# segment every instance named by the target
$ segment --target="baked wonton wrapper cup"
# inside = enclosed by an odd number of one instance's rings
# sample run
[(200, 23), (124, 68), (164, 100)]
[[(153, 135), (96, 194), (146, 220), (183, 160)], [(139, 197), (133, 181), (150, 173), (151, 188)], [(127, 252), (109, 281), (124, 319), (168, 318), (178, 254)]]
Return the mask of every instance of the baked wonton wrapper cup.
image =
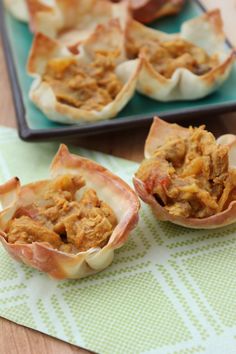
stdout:
[(31, 30), (35, 33), (40, 32), (52, 38), (59, 40), (64, 45), (70, 48), (83, 41), (93, 32), (98, 24), (104, 24), (113, 19), (118, 19), (124, 30), (130, 17), (130, 13), (128, 3), (124, 2), (118, 4), (114, 4), (106, 0), (52, 0), (50, 5), (42, 4), (42, 0), (26, 0), (28, 6)]
[[(63, 58), (72, 56), (71, 52), (57, 41), (49, 38), (42, 34), (37, 34), (33, 43), (28, 63), (28, 73), (35, 78), (31, 87), (29, 95), (30, 99), (34, 102), (37, 107), (44, 112), (48, 119), (61, 123), (72, 124), (84, 122), (93, 122), (113, 118), (120, 112), (133, 96), (135, 91), (139, 72), (142, 64), (140, 59), (124, 61), (123, 41), (124, 37), (118, 28), (113, 28), (118, 25), (116, 21), (106, 26), (100, 25), (92, 36), (88, 38), (83, 47), (80, 47), (80, 54), (73, 57), (80, 63), (89, 63), (92, 59), (92, 51), (98, 49), (95, 43), (97, 38), (102, 38), (99, 42), (99, 47), (103, 49), (111, 50), (112, 46), (120, 46), (121, 55), (117, 60), (117, 65), (115, 71), (116, 74), (123, 84), (123, 87), (112, 102), (105, 106), (100, 111), (92, 110), (85, 110), (61, 103), (57, 99), (51, 87), (48, 83), (42, 81), (42, 76), (48, 61), (52, 58)], [(101, 36), (105, 29), (110, 30), (114, 36), (111, 41), (107, 41), (106, 36)]]
[[(230, 203), (227, 209), (221, 212), (209, 217), (201, 219), (195, 218), (178, 217), (171, 214), (163, 207), (159, 204), (153, 195), (152, 195), (146, 190), (145, 185), (141, 180), (134, 176), (133, 181), (135, 189), (141, 199), (146, 203), (150, 205), (158, 220), (167, 221), (186, 227), (200, 229), (212, 229), (222, 227), (236, 222), (236, 200)], [(151, 157), (157, 148), (165, 142), (167, 136), (174, 137), (176, 136), (185, 138), (188, 134), (188, 129), (175, 124), (169, 124), (158, 118), (155, 117), (146, 141), (144, 154), (147, 159)], [(229, 162), (231, 167), (236, 165), (236, 135), (227, 134), (220, 137), (216, 140), (219, 144), (223, 144), (229, 146)]]
[(82, 176), (86, 182), (85, 188), (93, 188), (97, 193), (99, 198), (108, 204), (113, 210), (117, 218), (118, 222), (106, 246), (102, 248), (94, 248), (87, 251), (76, 254), (71, 254), (63, 252), (50, 248), (46, 242), (35, 242), (31, 244), (10, 244), (4, 236), (4, 232), (7, 222), (13, 217), (15, 212), (18, 208), (31, 203), (44, 181), (29, 184), (21, 187), (19, 181), (16, 177), (5, 184), (0, 186), (0, 199), (4, 209), (0, 214), (0, 240), (7, 251), (13, 258), (48, 274), (52, 277), (58, 279), (74, 278), (75, 279), (81, 278), (100, 271), (109, 266), (113, 259), (114, 255), (114, 250), (122, 246), (126, 241), (130, 232), (134, 228), (138, 221), (138, 213), (140, 205), (138, 198), (134, 191), (122, 180), (97, 163), (82, 157), (70, 154), (65, 145), (61, 146), (52, 163), (51, 168), (51, 179), (67, 173)]
[(225, 81), (229, 75), (235, 60), (235, 51), (229, 52), (225, 47), (225, 36), (223, 30), (223, 26), (219, 10), (214, 10), (194, 19), (187, 21), (183, 23), (179, 34), (168, 34), (148, 28), (134, 21), (132, 22), (127, 31), (129, 40), (138, 40), (138, 38), (143, 38), (152, 39), (160, 41), (172, 40), (179, 38), (186, 40), (205, 50), (208, 55), (218, 54), (219, 64), (204, 75), (197, 75), (185, 68), (180, 68), (176, 69), (171, 78), (167, 78), (156, 71), (146, 56), (144, 51), (141, 50), (140, 55), (143, 61), (143, 65), (139, 77), (137, 88), (139, 92), (154, 99), (165, 102), (180, 100), (192, 100), (199, 99), (208, 95), (218, 89)]

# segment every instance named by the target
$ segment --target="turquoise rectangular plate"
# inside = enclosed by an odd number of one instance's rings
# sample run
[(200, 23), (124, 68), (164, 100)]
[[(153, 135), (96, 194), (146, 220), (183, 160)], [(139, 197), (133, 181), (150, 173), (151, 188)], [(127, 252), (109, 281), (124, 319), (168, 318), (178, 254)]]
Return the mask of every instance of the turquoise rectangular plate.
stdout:
[[(85, 123), (78, 125), (66, 125), (52, 122), (29, 101), (28, 94), (32, 80), (27, 74), (25, 68), (29, 51), (32, 43), (32, 35), (29, 30), (27, 25), (18, 21), (6, 12), (5, 14), (0, 1), (0, 24), (6, 58), (13, 94), (19, 133), (22, 139), (27, 140), (40, 140), (49, 139), (65, 136), (75, 136), (90, 135), (112, 131), (120, 129), (131, 129), (134, 127), (150, 124), (153, 116), (158, 115), (166, 120), (173, 121), (183, 118), (206, 114), (213, 114), (233, 111), (236, 107), (236, 67), (234, 67), (231, 75), (228, 81), (215, 93), (203, 99), (195, 101), (186, 101), (167, 103), (158, 102), (143, 96), (137, 93), (129, 103), (119, 114), (116, 118), (96, 123)], [(203, 12), (204, 8), (199, 1), (189, 0), (182, 11), (179, 15), (159, 20), (153, 24), (153, 27), (170, 33), (179, 32), (181, 24), (188, 19), (197, 16)]]

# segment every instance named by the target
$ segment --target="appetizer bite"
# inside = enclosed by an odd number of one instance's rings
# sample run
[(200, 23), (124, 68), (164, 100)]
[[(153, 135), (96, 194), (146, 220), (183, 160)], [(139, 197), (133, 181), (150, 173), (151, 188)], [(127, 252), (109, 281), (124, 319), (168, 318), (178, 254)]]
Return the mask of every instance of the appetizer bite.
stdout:
[(46, 273), (57, 279), (72, 278), (81, 278), (100, 271), (109, 266), (113, 259), (115, 249), (121, 247), (138, 221), (139, 202), (137, 196), (125, 182), (101, 166), (85, 158), (70, 154), (66, 146), (62, 145), (51, 164), (51, 179), (35, 182), (21, 187), (19, 178), (14, 178), (5, 184), (0, 186), (0, 199), (4, 209), (0, 214), (0, 240), (5, 248), (13, 258)]
[(41, 0), (27, 0), (27, 4), (29, 12), (30, 24), (31, 30), (36, 33), (40, 32), (49, 37), (56, 39), (73, 51), (73, 48), (90, 36), (98, 24), (106, 24), (109, 20), (118, 19), (123, 30), (125, 28), (130, 15), (127, 1), (118, 4), (114, 4), (106, 0), (54, 0), (48, 5)]
[[(185, 2), (184, 0), (169, 0), (165, 1), (161, 0), (129, 0), (130, 8), (131, 8), (133, 17), (138, 21), (144, 23), (149, 23), (161, 17), (170, 15), (174, 15), (180, 12)], [(114, 2), (120, 2), (123, 0), (111, 0)]]
[(79, 54), (74, 55), (65, 47), (58, 42), (41, 34), (37, 34), (33, 43), (28, 63), (28, 71), (35, 79), (29, 94), (31, 99), (45, 114), (50, 119), (59, 122), (68, 123), (72, 124), (77, 123), (102, 120), (114, 117), (127, 104), (134, 94), (141, 65), (140, 59), (126, 61), (125, 56), (125, 39), (124, 34), (117, 20), (113, 20), (105, 25), (99, 25), (91, 36), (79, 48)]
[(145, 157), (134, 177), (134, 185), (137, 192), (143, 201), (150, 205), (159, 220), (169, 221), (186, 227), (197, 228), (215, 228), (230, 224), (236, 221), (236, 172), (235, 163), (236, 135), (225, 135), (216, 140), (210, 132), (206, 131), (204, 126), (184, 128), (176, 124), (169, 124), (155, 117), (145, 145)]
[(194, 19), (185, 22), (182, 26), (180, 34), (168, 34), (144, 26), (138, 22), (132, 21), (128, 27), (127, 32), (127, 54), (129, 58), (142, 58), (143, 64), (139, 77), (137, 88), (141, 93), (154, 99), (162, 101), (187, 100), (198, 99), (203, 97), (218, 89), (223, 82), (228, 78), (235, 59), (235, 55), (234, 51), (228, 52), (225, 48), (225, 38), (221, 16), (219, 10), (214, 10)]

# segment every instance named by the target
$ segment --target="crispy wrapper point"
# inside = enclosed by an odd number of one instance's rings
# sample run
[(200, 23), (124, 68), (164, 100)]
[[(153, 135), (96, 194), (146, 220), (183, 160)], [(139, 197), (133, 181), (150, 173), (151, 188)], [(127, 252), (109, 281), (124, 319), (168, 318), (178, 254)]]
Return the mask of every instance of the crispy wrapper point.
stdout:
[(52, 7), (44, 3), (39, 0), (26, 0), (27, 10), (28, 8), (29, 18), (30, 28), (32, 32), (37, 32), (38, 23), (40, 23), (41, 19), (41, 14), (46, 17), (49, 18), (53, 16), (54, 12)]
[(236, 135), (230, 134), (226, 134), (221, 136), (217, 139), (217, 143), (223, 145), (227, 145), (229, 148), (229, 162), (230, 166), (235, 167), (236, 167)]
[(19, 191), (20, 187), (20, 181), (18, 177), (14, 177), (3, 185), (0, 185), (0, 203), (1, 203), (3, 208), (5, 208), (9, 206), (13, 202), (14, 202)]
[[(125, 44), (125, 39), (124, 32), (118, 19), (114, 19), (105, 24), (101, 24), (97, 26), (95, 31), (83, 42), (82, 49), (90, 58), (94, 59), (97, 50), (104, 51), (108, 50), (110, 51), (119, 49), (120, 53), (117, 59), (117, 64), (126, 61)], [(77, 47), (78, 51), (80, 50), (80, 47)]]
[[(214, 10), (207, 12), (200, 16), (192, 19), (182, 24), (181, 29), (181, 36), (185, 39), (190, 41), (206, 50), (207, 52), (212, 53), (224, 50), (224, 42), (226, 37), (224, 31), (224, 27), (220, 9), (214, 9)], [(203, 30), (207, 35), (203, 36)]]
[(158, 117), (154, 117), (153, 123), (152, 124), (147, 138), (145, 143), (144, 154), (145, 158), (150, 158), (153, 154), (157, 148), (163, 144), (166, 138), (166, 136), (177, 135), (181, 137), (186, 137), (188, 134), (188, 129), (180, 126), (177, 124), (171, 124), (171, 125)]
[(58, 57), (66, 57), (72, 54), (66, 48), (61, 46), (59, 42), (41, 33), (37, 33), (34, 38), (29, 55), (27, 65), (27, 70), (29, 74), (33, 76), (36, 75), (41, 75), (44, 71), (47, 63), (51, 58)]

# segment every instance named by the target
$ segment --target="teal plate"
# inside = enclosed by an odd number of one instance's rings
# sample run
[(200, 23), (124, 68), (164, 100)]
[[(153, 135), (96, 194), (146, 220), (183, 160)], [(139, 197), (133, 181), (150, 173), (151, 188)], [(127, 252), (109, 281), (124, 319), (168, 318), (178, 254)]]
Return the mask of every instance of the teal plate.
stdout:
[[(236, 109), (236, 69), (235, 65), (229, 79), (217, 92), (203, 99), (195, 101), (186, 101), (167, 103), (158, 102), (145, 97), (137, 93), (125, 108), (121, 111), (117, 117), (113, 119), (95, 123), (83, 123), (79, 125), (72, 125), (58, 124), (48, 120), (44, 114), (35, 107), (33, 103), (29, 101), (28, 94), (32, 80), (27, 74), (25, 68), (29, 51), (32, 43), (32, 35), (29, 30), (27, 25), (18, 21), (4, 11), (0, 0), (0, 26), (5, 54), (11, 83), (18, 126), (19, 134), (22, 139), (27, 140), (39, 140), (50, 139), (65, 136), (75, 136), (90, 135), (113, 131), (120, 129), (131, 129), (134, 127), (146, 125), (150, 123), (154, 115), (158, 115), (163, 118), (170, 121), (174, 121), (179, 118), (183, 118), (206, 114), (229, 112)], [(152, 25), (154, 28), (171, 33), (179, 32), (181, 24), (188, 19), (199, 15), (205, 10), (199, 1), (189, 0), (181, 13), (177, 16), (166, 18), (158, 21)]]

